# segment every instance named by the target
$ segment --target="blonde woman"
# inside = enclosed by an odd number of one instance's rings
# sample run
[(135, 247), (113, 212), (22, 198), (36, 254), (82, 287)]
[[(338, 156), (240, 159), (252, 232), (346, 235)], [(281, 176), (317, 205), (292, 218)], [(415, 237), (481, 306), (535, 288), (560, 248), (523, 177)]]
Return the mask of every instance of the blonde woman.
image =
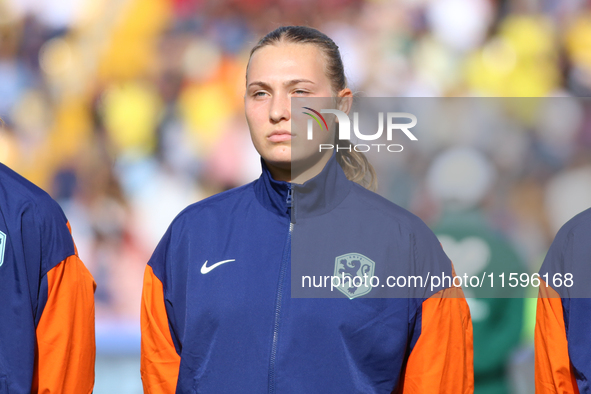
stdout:
[[(347, 87), (339, 49), (329, 37), (309, 27), (289, 26), (270, 31), (252, 50), (246, 74), (245, 111), (253, 143), (261, 157), (262, 174), (258, 180), (191, 205), (174, 220), (153, 254), (145, 272), (142, 305), (142, 376), (145, 393), (469, 393), (473, 391), (471, 322), (469, 310), (459, 288), (444, 289), (427, 299), (347, 297), (344, 293), (340, 299), (291, 298), (291, 235), (300, 228), (317, 228), (327, 222), (343, 220), (341, 213), (372, 215), (379, 223), (397, 229), (387, 240), (363, 239), (362, 232), (355, 237), (356, 245), (363, 241), (368, 255), (376, 261), (436, 268), (452, 274), (452, 267), (433, 234), (420, 219), (353, 181), (371, 187), (375, 184), (373, 170), (363, 155), (355, 152), (307, 149), (303, 137), (292, 130), (291, 98), (302, 97), (334, 97), (339, 110), (347, 112), (353, 92)], [(329, 132), (318, 136), (320, 142), (332, 142), (337, 137)], [(335, 264), (333, 257), (326, 267), (329, 276)], [(304, 149), (292, 149), (296, 144)]]

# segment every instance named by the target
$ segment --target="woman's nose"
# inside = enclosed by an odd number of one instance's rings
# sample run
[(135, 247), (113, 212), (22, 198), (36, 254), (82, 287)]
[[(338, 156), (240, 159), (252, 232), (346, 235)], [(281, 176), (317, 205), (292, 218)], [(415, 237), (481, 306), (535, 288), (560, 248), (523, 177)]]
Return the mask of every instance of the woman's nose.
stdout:
[(291, 101), (289, 96), (285, 95), (284, 96), (274, 95), (272, 101), (270, 111), (270, 118), (275, 124), (283, 120), (290, 120), (291, 106)]

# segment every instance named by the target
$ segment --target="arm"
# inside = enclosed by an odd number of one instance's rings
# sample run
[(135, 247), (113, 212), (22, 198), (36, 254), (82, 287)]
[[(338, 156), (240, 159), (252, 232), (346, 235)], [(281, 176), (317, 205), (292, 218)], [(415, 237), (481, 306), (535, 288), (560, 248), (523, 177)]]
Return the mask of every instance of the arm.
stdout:
[(562, 301), (557, 292), (542, 280), (539, 289), (539, 295), (537, 304), (535, 334), (535, 383), (536, 393), (579, 393), (568, 351), (568, 345), (564, 320)]
[(94, 296), (96, 285), (91, 275), (79, 258), (77, 254), (68, 257), (53, 268), (46, 274), (47, 288), (47, 301), (36, 329), (37, 348), (32, 392), (73, 394), (92, 393), (94, 382), (95, 352)]
[(473, 357), (472, 324), (469, 309), (461, 288), (451, 287), (437, 293), (422, 302), (420, 336), (410, 354), (405, 370), (403, 387), (401, 391), (403, 394), (436, 393), (473, 393), (474, 389), (473, 370)]
[(167, 314), (165, 307), (163, 287), (162, 283), (154, 273), (151, 266), (147, 265), (144, 276), (144, 280), (141, 309), (141, 375), (145, 394), (171, 394), (175, 392), (180, 364), (180, 358), (175, 348), (170, 331)]

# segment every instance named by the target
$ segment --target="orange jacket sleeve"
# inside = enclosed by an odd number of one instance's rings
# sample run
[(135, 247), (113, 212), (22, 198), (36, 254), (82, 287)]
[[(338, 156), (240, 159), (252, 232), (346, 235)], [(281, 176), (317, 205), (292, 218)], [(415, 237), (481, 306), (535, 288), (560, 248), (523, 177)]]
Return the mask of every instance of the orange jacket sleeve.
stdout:
[(176, 389), (180, 364), (180, 357), (175, 348), (170, 331), (164, 301), (163, 284), (154, 274), (152, 268), (148, 265), (145, 269), (142, 299), (141, 312), (141, 376), (145, 394), (173, 394)]
[(569, 356), (567, 339), (563, 313), (562, 301), (558, 293), (551, 287), (547, 286), (545, 282), (541, 280), (537, 304), (535, 334), (535, 388), (537, 394), (570, 394), (579, 392)]
[(443, 394), (465, 394), (474, 392), (472, 323), (469, 308), (460, 288), (452, 287), (441, 291), (427, 299), (422, 304), (421, 333), (410, 355), (407, 363), (401, 392), (405, 394), (436, 393)]
[(94, 291), (96, 286), (93, 278), (77, 255), (72, 255), (61, 262), (47, 273), (48, 297), (36, 330), (37, 348), (32, 392), (42, 394), (73, 394), (92, 393), (94, 384), (95, 348)]

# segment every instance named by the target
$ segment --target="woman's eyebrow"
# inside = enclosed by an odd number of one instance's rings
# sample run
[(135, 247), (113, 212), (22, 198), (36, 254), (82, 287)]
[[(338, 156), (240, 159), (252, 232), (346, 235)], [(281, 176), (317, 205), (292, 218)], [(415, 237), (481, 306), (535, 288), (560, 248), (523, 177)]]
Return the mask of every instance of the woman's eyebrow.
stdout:
[(270, 85), (267, 84), (267, 83), (260, 81), (255, 81), (248, 84), (247, 88), (249, 88), (253, 86), (259, 86), (265, 89), (270, 89)]
[(300, 83), (309, 83), (314, 84), (314, 82), (310, 80), (304, 79), (296, 79), (292, 80), (284, 82), (285, 87), (286, 86), (291, 86)]

